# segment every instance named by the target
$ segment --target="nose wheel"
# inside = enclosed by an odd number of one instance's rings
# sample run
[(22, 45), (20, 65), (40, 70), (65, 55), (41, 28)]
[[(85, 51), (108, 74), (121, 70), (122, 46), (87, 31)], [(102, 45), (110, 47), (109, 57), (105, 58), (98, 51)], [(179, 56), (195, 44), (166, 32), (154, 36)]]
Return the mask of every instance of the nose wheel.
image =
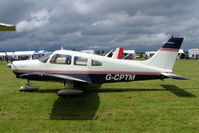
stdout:
[(19, 90), (19, 91), (26, 92), (31, 92), (38, 91), (39, 90), (39, 86), (33, 86), (30, 81), (29, 79), (27, 83), (27, 84), (20, 87)]

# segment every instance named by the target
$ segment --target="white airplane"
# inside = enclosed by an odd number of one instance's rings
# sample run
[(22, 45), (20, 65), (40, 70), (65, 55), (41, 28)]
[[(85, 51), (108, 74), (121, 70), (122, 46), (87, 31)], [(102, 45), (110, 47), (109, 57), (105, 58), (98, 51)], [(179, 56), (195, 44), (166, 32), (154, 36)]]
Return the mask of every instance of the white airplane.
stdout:
[[(90, 84), (98, 84), (116, 82), (125, 82), (143, 80), (162, 79), (169, 78), (186, 80), (186, 78), (173, 74), (172, 71), (177, 55), (183, 41), (183, 38), (175, 37), (172, 36), (168, 41), (163, 44), (163, 45), (154, 56), (147, 60), (143, 61), (135, 61), (121, 60), (104, 56), (89, 54), (75, 51), (65, 50), (58, 50), (53, 52), (53, 53), (43, 57), (38, 60), (14, 61), (11, 66), (12, 71), (15, 73), (17, 78), (22, 78), (30, 80), (47, 81), (60, 81), (66, 83), (70, 89), (65, 89), (58, 91), (58, 95), (73, 94), (77, 94), (83, 92), (80, 90), (76, 90), (75, 87), (79, 85)], [(23, 89), (28, 90), (26, 85)], [(30, 88), (32, 86), (28, 85)]]

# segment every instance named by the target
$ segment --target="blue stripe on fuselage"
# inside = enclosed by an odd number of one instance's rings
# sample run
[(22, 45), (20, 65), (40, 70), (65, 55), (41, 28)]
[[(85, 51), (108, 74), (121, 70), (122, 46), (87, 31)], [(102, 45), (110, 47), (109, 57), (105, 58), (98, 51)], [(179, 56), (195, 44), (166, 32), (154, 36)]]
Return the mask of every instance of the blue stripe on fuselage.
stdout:
[[(89, 83), (102, 83), (119, 82), (126, 82), (133, 81), (144, 80), (156, 79), (160, 79), (164, 78), (160, 75), (152, 75), (146, 74), (148, 75), (128, 74), (59, 74), (60, 75), (64, 75), (80, 79), (88, 82)], [(26, 76), (26, 79), (32, 80), (43, 81), (60, 81), (62, 82), (66, 80), (52, 77), (32, 76)], [(24, 74), (26, 73), (15, 73), (19, 79), (20, 75)], [(56, 76), (57, 74), (54, 73)], [(49, 73), (52, 74), (54, 74), (53, 73)]]

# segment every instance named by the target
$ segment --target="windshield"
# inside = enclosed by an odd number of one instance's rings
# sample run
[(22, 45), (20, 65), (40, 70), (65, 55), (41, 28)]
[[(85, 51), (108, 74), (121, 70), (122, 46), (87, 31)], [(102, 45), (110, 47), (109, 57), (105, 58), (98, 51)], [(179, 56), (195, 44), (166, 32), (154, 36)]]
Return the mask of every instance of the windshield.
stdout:
[(46, 55), (41, 57), (42, 58), (37, 59), (40, 61), (44, 63), (46, 63), (52, 53), (50, 53)]

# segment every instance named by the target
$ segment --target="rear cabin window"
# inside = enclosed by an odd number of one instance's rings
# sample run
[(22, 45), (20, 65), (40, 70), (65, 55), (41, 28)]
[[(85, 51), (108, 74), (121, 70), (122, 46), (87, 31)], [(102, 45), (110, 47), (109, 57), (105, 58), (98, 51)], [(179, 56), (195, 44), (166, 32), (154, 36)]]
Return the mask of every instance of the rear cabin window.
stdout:
[(85, 66), (87, 66), (88, 59), (84, 57), (76, 56), (74, 58), (74, 65)]
[(71, 63), (71, 59), (73, 58), (69, 55), (61, 54), (57, 54), (53, 55), (53, 56), (50, 61), (50, 63), (55, 64), (65, 64), (70, 65)]
[(91, 61), (91, 66), (102, 66), (102, 62), (94, 60)]

